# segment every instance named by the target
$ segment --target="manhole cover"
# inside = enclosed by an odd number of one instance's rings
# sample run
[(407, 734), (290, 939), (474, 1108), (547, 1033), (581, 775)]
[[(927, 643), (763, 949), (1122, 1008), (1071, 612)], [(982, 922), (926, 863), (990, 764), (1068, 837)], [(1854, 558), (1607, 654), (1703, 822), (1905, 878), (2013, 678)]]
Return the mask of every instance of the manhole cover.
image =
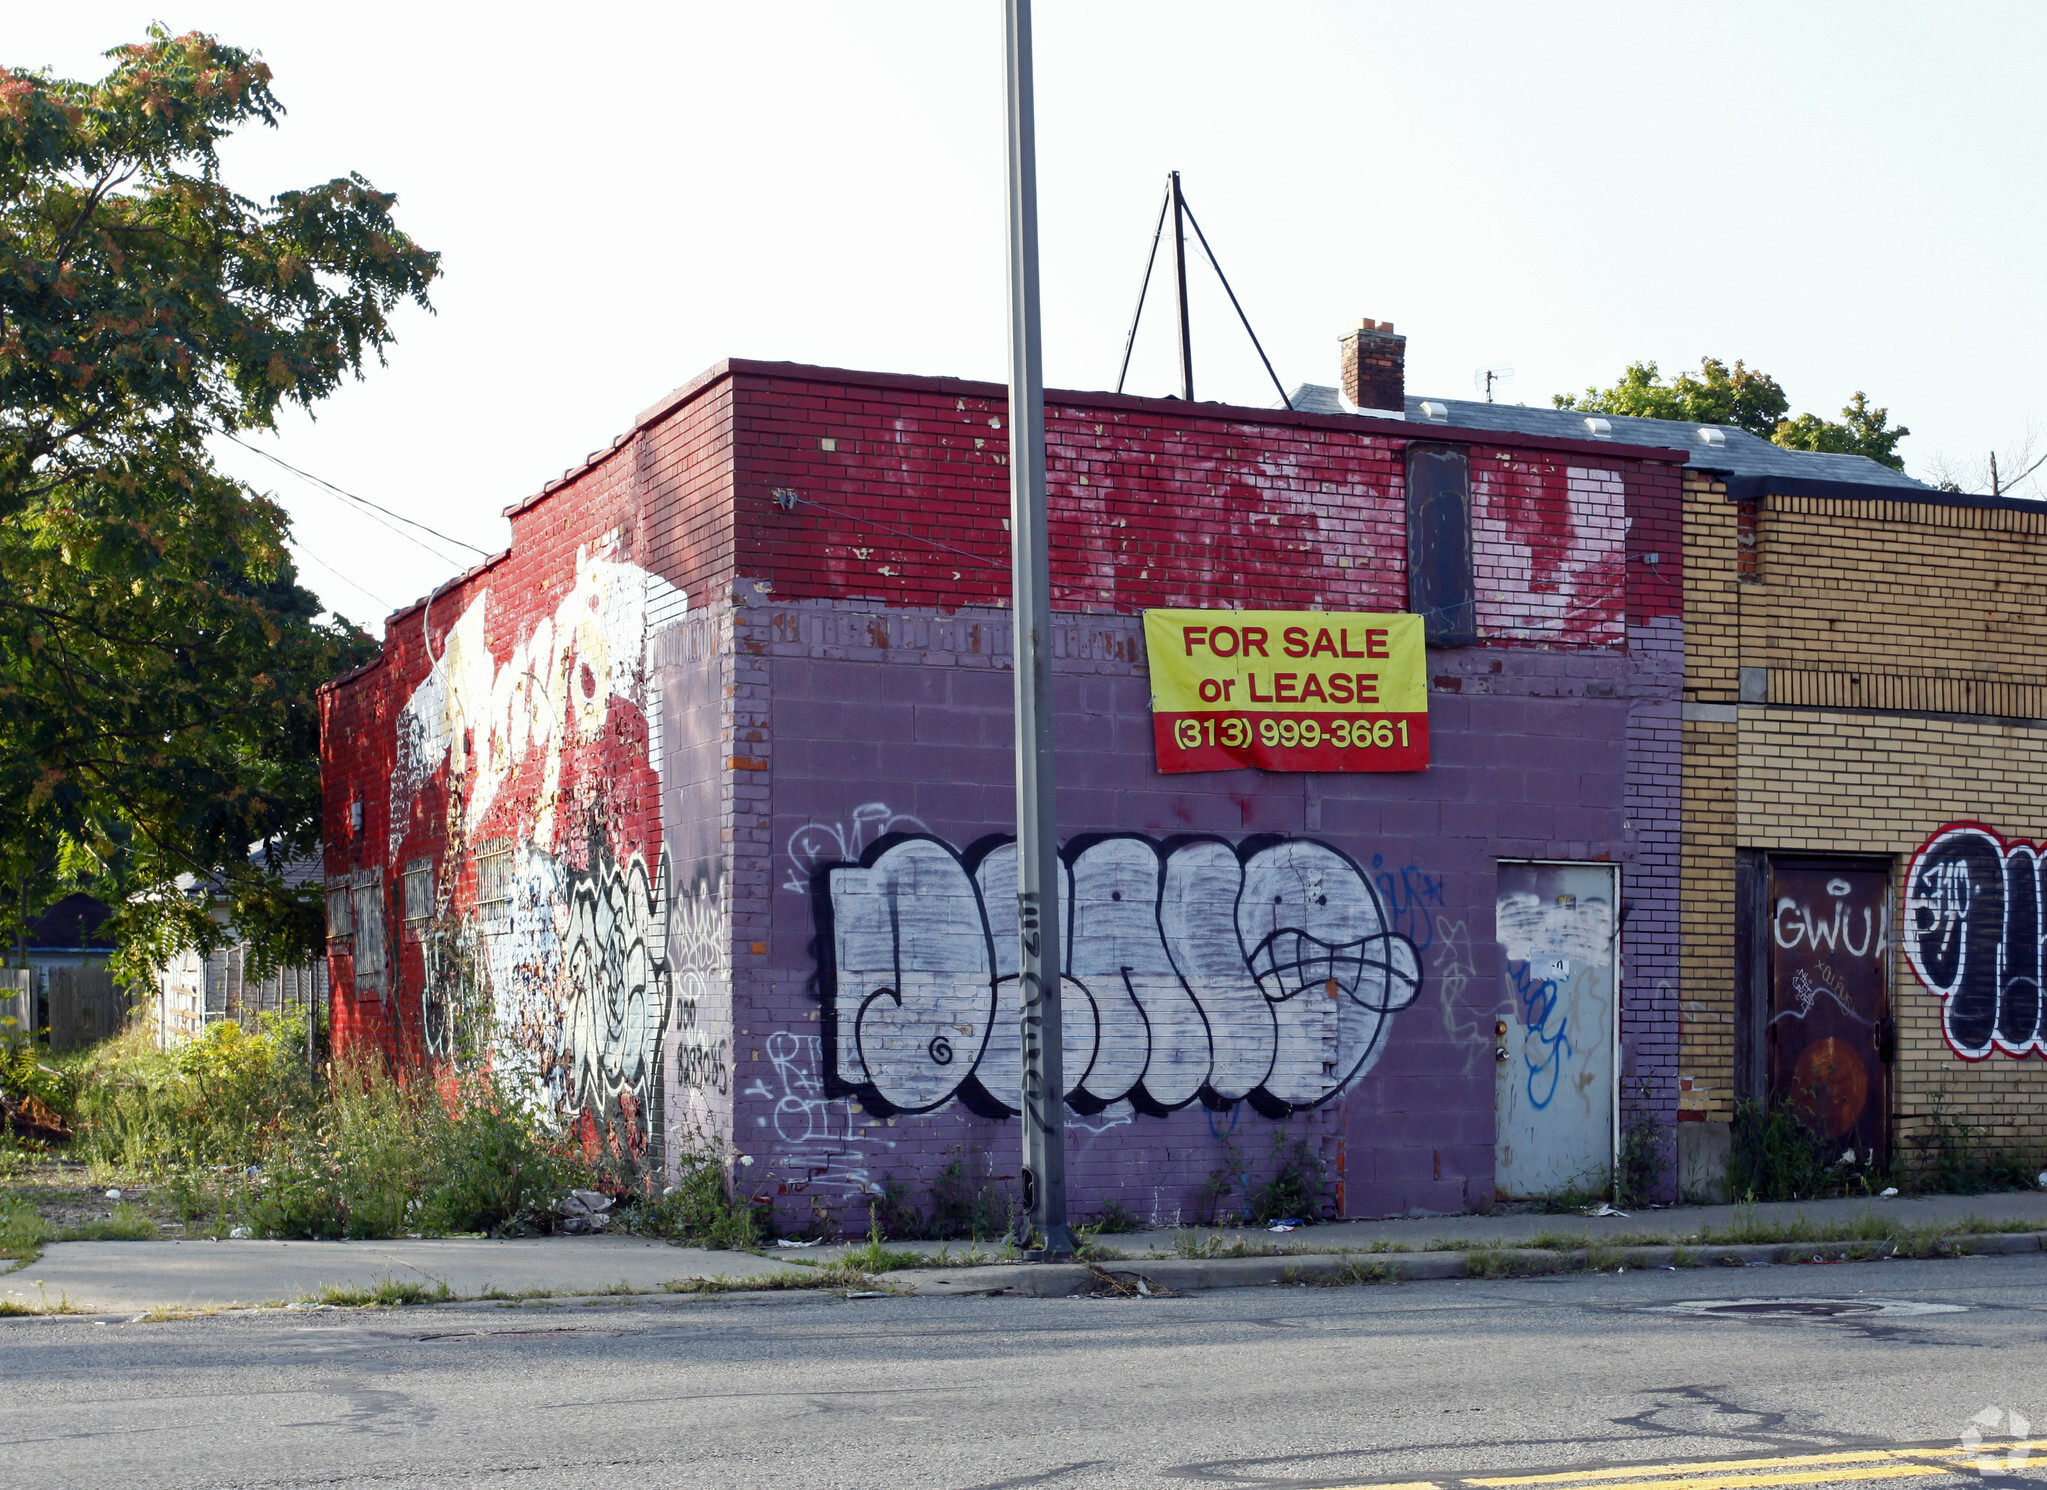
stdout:
[(1964, 1312), (1964, 1306), (1860, 1297), (1856, 1298), (1797, 1298), (1700, 1300), (1652, 1307), (1649, 1311), (1708, 1317), (1817, 1318), (1926, 1315)]

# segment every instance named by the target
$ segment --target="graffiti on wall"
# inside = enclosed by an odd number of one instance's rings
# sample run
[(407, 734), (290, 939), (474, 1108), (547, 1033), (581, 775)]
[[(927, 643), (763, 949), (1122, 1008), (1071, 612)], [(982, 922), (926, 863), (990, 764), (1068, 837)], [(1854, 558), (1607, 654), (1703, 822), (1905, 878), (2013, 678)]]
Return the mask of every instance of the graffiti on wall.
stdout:
[[(432, 1059), (487, 1062), (567, 1119), (578, 1116), (622, 1152), (644, 1153), (659, 1129), (664, 1035), (676, 1002), (671, 944), (688, 953), (682, 1060), (699, 1079), (722, 1060), (723, 1046), (694, 1027), (710, 979), (723, 975), (723, 953), (707, 954), (704, 896), (677, 896), (660, 823), (660, 707), (651, 667), (655, 637), (687, 611), (684, 594), (644, 568), (584, 549), (577, 553), (573, 582), (550, 609), (511, 636), (508, 655), (489, 589), (469, 601), (429, 655), (430, 669), (396, 718), (388, 851), (394, 860), (417, 823), (414, 805), (436, 781), (446, 784), (446, 825), (433, 917), (420, 931), (424, 984), (419, 994), (425, 1050)], [(455, 899), (466, 857), (475, 863), (474, 889)]]
[[(1507, 960), (1509, 980), (1523, 1031), (1520, 1054), (1527, 1105), (1536, 1112), (1549, 1108), (1573, 1056), (1578, 1053), (1571, 1022), (1575, 999), (1565, 996), (1577, 971), (1606, 968), (1612, 961), (1615, 931), (1611, 901), (1604, 897), (1564, 893), (1542, 896), (1530, 890), (1503, 888), (1496, 901), (1496, 935)], [(1588, 1032), (1578, 1031), (1581, 1042)]]
[(787, 844), (789, 867), (782, 889), (807, 895), (819, 866), (856, 859), (868, 844), (891, 832), (925, 832), (925, 824), (913, 815), (894, 812), (886, 802), (869, 802), (855, 807), (847, 820), (829, 822), (811, 821), (792, 831)]
[(565, 957), (566, 1047), (569, 1059), (567, 1106), (587, 1112), (609, 1132), (643, 1137), (649, 1128), (648, 1099), (660, 1089), (656, 1076), (661, 1036), (669, 1008), (670, 977), (667, 964), (665, 912), (668, 871), (665, 855), (651, 880), (644, 859), (636, 855), (620, 866), (602, 835), (596, 835), (590, 869), (571, 872), (568, 878), (569, 926)]
[(1996, 1052), (2015, 1057), (2047, 1053), (2041, 994), (2043, 920), (2040, 848), (2024, 841), (2007, 841), (1985, 824), (1958, 821), (1939, 828), (1914, 855), (1906, 872), (1903, 942), (1907, 959), (1916, 977), (1943, 1002), (1943, 1033), (1954, 1052), (1966, 1060), (1980, 1060)]
[[(1243, 1102), (1274, 1117), (1324, 1103), (1369, 1069), (1382, 1049), (1389, 1020), (1420, 993), (1423, 972), (1413, 941), (1393, 929), (1387, 905), (1359, 865), (1343, 852), (1313, 840), (1260, 836), (1242, 841), (1113, 834), (1074, 839), (1061, 851), (1065, 951), (1063, 1051), (1069, 1106), (1086, 1115), (1126, 1100), (1138, 1112), (1160, 1115), (1200, 1099), (1215, 1107)], [(1015, 841), (991, 837), (962, 853), (933, 836), (918, 834), (880, 838), (854, 863), (823, 867), (815, 880), (828, 1093), (860, 1096), (874, 1111), (918, 1113), (955, 1099), (990, 1117), (1018, 1112), (1021, 1065)]]

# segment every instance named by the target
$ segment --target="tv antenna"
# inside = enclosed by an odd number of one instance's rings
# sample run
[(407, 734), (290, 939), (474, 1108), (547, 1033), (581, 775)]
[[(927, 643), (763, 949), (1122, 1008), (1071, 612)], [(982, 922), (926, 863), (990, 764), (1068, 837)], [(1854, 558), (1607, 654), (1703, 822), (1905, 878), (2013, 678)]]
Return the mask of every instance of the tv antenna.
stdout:
[(1274, 370), (1184, 196), (1178, 170), (1170, 172), (1127, 341), (1115, 391), (1122, 393), (1166, 219), (1170, 212), (1174, 228), (1174, 265), (1178, 312), (1178, 343), (1181, 379), (1181, 399), (1191, 402), (1194, 398), (1193, 372), (1186, 258), (1185, 227), (1191, 225), (1200, 244), (1286, 408), (1292, 410), (1291, 401)]
[(1474, 388), (1483, 392), (1487, 403), (1494, 402), (1494, 390), (1496, 385), (1503, 385), (1513, 380), (1515, 370), (1511, 365), (1501, 364), (1482, 367), (1474, 371)]

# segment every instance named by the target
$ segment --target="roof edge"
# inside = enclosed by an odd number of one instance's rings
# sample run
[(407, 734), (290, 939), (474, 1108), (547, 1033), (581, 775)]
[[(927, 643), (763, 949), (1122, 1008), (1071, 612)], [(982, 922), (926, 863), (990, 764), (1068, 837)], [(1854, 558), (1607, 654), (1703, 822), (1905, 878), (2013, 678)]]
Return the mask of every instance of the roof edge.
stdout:
[(1767, 495), (1863, 500), (1886, 500), (1928, 505), (2047, 513), (2047, 501), (1946, 492), (1922, 487), (1894, 486), (1829, 478), (1768, 475), (1734, 475), (1701, 467), (1703, 473), (1713, 475), (1725, 485), (1727, 500), (1750, 501)]
[[(1681, 448), (1601, 440), (1581, 440), (1511, 431), (1440, 425), (1420, 425), (1400, 417), (1375, 418), (1369, 414), (1326, 415), (1218, 402), (1198, 402), (1106, 392), (1047, 388), (1045, 401), (1069, 406), (1191, 416), (1353, 432), (1438, 443), (1481, 444), (1505, 448), (1554, 450), (1565, 453), (1612, 456), (1685, 465), (1693, 453)], [(798, 363), (727, 357), (640, 411), (630, 428), (537, 491), (502, 510), (505, 518), (516, 516), (608, 459), (638, 434), (734, 376), (778, 377), (904, 391), (932, 392), (1007, 402), (1007, 385), (938, 375), (899, 374)]]

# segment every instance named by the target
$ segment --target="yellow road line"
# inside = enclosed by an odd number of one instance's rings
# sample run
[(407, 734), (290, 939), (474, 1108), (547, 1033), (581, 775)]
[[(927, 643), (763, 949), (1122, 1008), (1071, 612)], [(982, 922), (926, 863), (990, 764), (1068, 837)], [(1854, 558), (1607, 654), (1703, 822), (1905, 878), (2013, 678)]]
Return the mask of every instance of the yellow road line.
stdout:
[(1861, 1468), (1816, 1466), (1767, 1474), (1694, 1477), (1687, 1473), (1677, 1478), (1624, 1481), (1599, 1481), (1604, 1490), (1755, 1490), (1760, 1487), (1836, 1484), (1851, 1481), (1946, 1476), (1959, 1472), (1954, 1469), (1931, 1463), (1897, 1463)]
[(1668, 1476), (1847, 1465), (1894, 1460), (1900, 1456), (1896, 1450), (1873, 1449), (1809, 1455), (1635, 1465), (1521, 1476), (1468, 1477), (1461, 1482), (1474, 1487), (1498, 1487), (1577, 1484), (1612, 1481), (1649, 1476)]
[(1347, 1490), (1505, 1490), (1509, 1487), (1548, 1487), (1552, 1490), (1762, 1490), (1767, 1487), (1953, 1475), (1960, 1469), (1938, 1461), (2047, 1450), (2047, 1439), (2022, 1441), (1987, 1442), (1973, 1448), (1960, 1445), (1915, 1449), (1874, 1449), (1801, 1455), (1634, 1465), (1537, 1474), (1462, 1477), (1351, 1487)]

